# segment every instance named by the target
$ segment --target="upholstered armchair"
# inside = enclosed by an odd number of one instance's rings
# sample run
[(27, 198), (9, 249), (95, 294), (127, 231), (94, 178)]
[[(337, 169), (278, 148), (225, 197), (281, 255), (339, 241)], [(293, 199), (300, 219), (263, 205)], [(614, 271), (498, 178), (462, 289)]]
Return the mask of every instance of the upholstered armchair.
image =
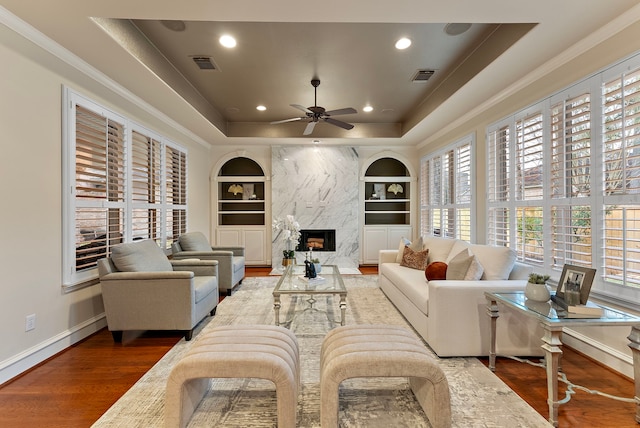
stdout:
[(170, 261), (153, 240), (131, 242), (113, 246), (111, 257), (99, 259), (98, 266), (107, 323), (115, 342), (121, 342), (123, 330), (184, 330), (185, 340), (190, 340), (197, 324), (209, 314), (214, 315), (219, 300), (218, 285), (218, 262), (213, 260), (184, 260)]
[(218, 283), (220, 292), (224, 292), (228, 295), (231, 295), (232, 288), (241, 283), (245, 275), (245, 249), (241, 246), (211, 246), (204, 234), (200, 232), (190, 232), (182, 235), (172, 244), (173, 259), (177, 260), (194, 258), (204, 260), (218, 260)]

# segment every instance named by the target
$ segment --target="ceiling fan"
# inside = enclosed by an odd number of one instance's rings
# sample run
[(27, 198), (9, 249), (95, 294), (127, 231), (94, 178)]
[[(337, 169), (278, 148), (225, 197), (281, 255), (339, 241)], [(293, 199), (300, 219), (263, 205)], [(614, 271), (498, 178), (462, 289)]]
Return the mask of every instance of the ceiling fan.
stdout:
[(351, 107), (327, 111), (324, 108), (317, 105), (317, 88), (320, 83), (320, 79), (312, 79), (311, 83), (314, 88), (314, 106), (306, 108), (298, 104), (290, 104), (291, 106), (304, 112), (306, 116), (293, 118), (271, 122), (271, 124), (276, 124), (303, 120), (307, 119), (308, 123), (302, 135), (310, 135), (314, 129), (319, 120), (321, 120), (347, 130), (353, 129), (354, 125), (335, 119), (331, 116), (350, 114), (357, 114), (357, 110)]

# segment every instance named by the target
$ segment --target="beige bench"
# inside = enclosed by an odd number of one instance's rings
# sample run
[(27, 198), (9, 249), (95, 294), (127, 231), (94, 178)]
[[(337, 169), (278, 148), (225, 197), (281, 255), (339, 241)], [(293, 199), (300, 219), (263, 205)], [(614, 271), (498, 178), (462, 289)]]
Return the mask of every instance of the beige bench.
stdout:
[(165, 400), (165, 427), (186, 427), (194, 411), (207, 392), (210, 378), (257, 378), (270, 380), (275, 384), (277, 403), (277, 425), (282, 428), (295, 427), (297, 418), (297, 400), (300, 382), (299, 357), (298, 343), (294, 334), (286, 328), (266, 325), (234, 325), (215, 328), (200, 336), (189, 351), (173, 368), (167, 381)]
[(434, 428), (451, 427), (450, 391), (446, 377), (431, 355), (415, 335), (405, 328), (385, 325), (351, 325), (337, 328), (328, 333), (323, 342), (321, 352), (321, 427), (326, 428), (338, 427), (339, 393), (339, 384), (346, 379), (364, 377), (408, 377), (411, 388)]

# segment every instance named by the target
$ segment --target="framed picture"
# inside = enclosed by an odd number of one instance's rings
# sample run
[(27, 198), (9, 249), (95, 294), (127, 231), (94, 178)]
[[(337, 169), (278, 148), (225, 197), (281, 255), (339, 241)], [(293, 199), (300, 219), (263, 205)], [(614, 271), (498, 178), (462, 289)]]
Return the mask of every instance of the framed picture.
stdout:
[(586, 304), (589, 296), (591, 286), (596, 273), (596, 269), (582, 267), (573, 265), (565, 264), (557, 287), (556, 295), (564, 299), (566, 290), (575, 289), (580, 289), (580, 304)]

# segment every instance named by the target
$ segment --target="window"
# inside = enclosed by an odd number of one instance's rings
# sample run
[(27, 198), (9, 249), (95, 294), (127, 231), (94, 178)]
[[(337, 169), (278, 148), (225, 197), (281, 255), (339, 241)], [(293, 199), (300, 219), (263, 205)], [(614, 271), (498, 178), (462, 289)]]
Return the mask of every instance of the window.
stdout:
[(178, 235), (186, 231), (186, 153), (176, 145), (124, 118), (65, 88), (64, 164), (64, 193), (63, 256), (63, 283), (67, 286), (78, 284), (96, 277), (96, 261), (110, 254), (113, 246), (119, 243), (142, 239), (154, 239), (161, 248), (167, 249)]
[(548, 273), (561, 271), (564, 264), (571, 264), (599, 269), (592, 292), (632, 304), (640, 299), (640, 54), (572, 86), (525, 110), (491, 125), (487, 130), (488, 244), (508, 245), (517, 250), (519, 260), (539, 267)]
[(472, 198), (473, 194), (471, 184), (474, 163), (472, 157), (473, 137), (469, 136), (455, 143), (450, 147), (433, 156), (421, 159), (421, 234), (448, 237), (453, 237), (467, 241), (472, 241), (472, 229), (471, 224), (473, 203)]

